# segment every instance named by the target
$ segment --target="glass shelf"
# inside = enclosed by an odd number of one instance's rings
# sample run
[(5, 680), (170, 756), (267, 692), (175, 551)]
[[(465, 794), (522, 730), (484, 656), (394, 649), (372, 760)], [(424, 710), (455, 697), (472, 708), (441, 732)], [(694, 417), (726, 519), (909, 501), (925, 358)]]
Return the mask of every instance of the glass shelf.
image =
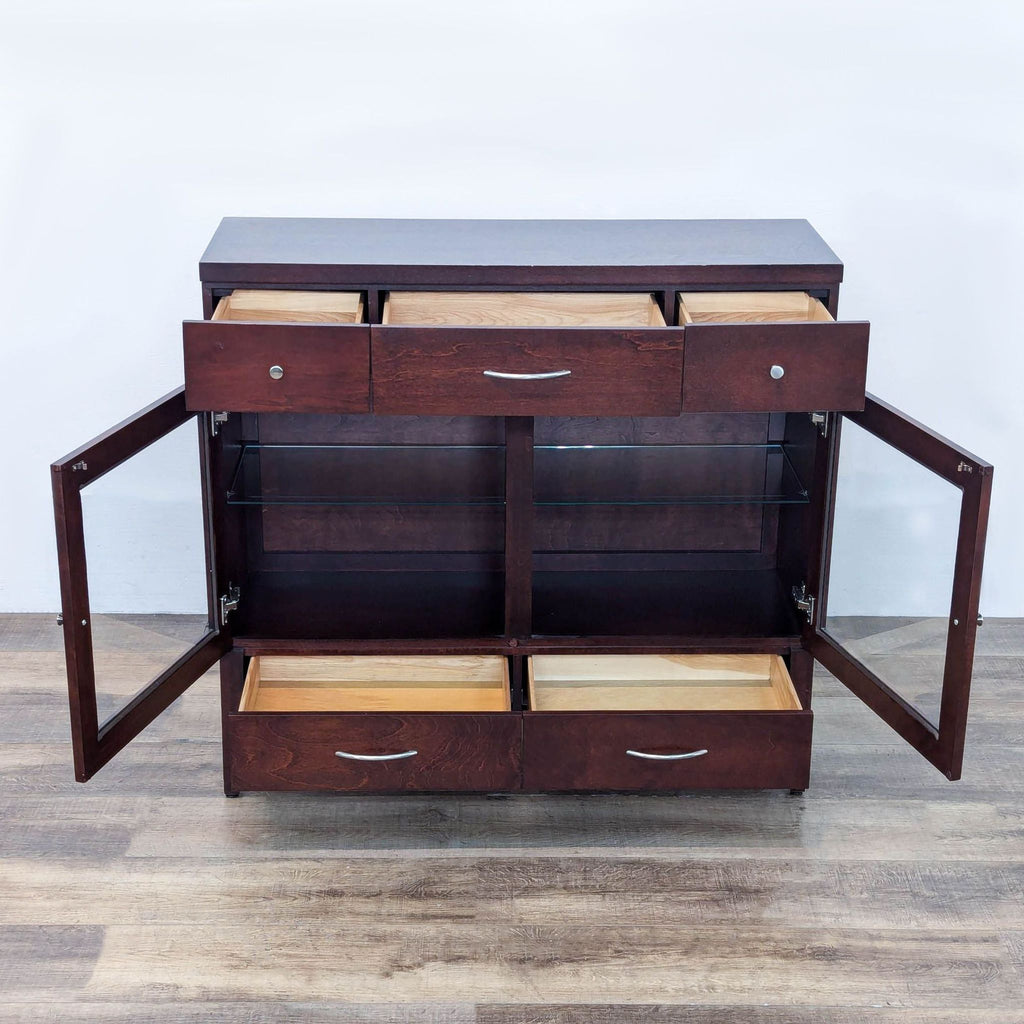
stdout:
[(540, 506), (583, 505), (759, 504), (803, 504), (809, 502), (809, 494), (799, 478), (782, 444), (744, 445), (596, 445), (536, 446), (535, 451), (535, 503)]
[(284, 504), (321, 505), (504, 505), (504, 446), (435, 445), (250, 445), (243, 446), (228, 493), (228, 504), (262, 506)]
[[(469, 505), (500, 506), (504, 504), (504, 446), (498, 445), (350, 445), (249, 444), (242, 448), (228, 493), (229, 505), (352, 505), (375, 506), (414, 505)], [(605, 505), (636, 506), (703, 504), (805, 504), (810, 499), (782, 443), (757, 445), (544, 445), (534, 448), (534, 501), (537, 506)]]

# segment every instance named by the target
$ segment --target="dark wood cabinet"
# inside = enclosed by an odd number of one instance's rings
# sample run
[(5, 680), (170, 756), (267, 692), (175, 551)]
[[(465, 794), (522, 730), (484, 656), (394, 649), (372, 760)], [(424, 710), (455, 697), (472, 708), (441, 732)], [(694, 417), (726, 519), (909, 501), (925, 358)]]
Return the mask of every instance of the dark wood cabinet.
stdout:
[[(52, 465), (76, 777), (85, 782), (218, 660), (221, 671), (225, 790), (452, 791), (662, 790), (807, 787), (812, 754), (811, 666), (815, 658), (951, 780), (961, 773), (992, 467), (865, 392), (869, 325), (837, 317), (842, 263), (804, 221), (370, 221), (231, 218), (223, 221), (200, 264), (205, 320), (184, 322), (184, 386)], [(195, 421), (208, 612), (197, 640), (113, 713), (100, 703), (82, 507), (91, 484)], [(872, 534), (847, 532), (844, 517), (851, 500), (871, 528), (871, 480), (841, 484), (846, 429), (930, 474), (955, 502), (947, 594), (927, 597), (944, 644), (936, 711), (903, 686), (895, 661), (871, 657), (848, 621), (897, 622), (876, 581), (851, 601), (849, 544), (871, 543)], [(899, 474), (889, 474), (879, 493), (899, 496)]]

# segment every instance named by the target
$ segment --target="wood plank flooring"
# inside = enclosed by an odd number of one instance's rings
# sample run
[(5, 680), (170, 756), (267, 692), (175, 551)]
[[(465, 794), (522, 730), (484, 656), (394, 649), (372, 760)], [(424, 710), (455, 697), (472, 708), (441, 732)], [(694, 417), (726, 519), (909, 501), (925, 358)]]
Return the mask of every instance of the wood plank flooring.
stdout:
[[(636, 797), (370, 798), (309, 794), (221, 795), (217, 676), (207, 676), (85, 787), (72, 781), (60, 633), (49, 615), (0, 616), (0, 1022), (308, 1022), (448, 1024), (1024, 1024), (1024, 621), (989, 620), (981, 631), (964, 780), (949, 784), (826, 674), (816, 677), (813, 785), (801, 798), (767, 792)], [(185, 621), (108, 617), (103, 622), (106, 699), (115, 704), (141, 686), (157, 655), (170, 660), (191, 625)], [(905, 670), (910, 692), (925, 693), (934, 640), (920, 625), (864, 622), (858, 636), (871, 653)]]

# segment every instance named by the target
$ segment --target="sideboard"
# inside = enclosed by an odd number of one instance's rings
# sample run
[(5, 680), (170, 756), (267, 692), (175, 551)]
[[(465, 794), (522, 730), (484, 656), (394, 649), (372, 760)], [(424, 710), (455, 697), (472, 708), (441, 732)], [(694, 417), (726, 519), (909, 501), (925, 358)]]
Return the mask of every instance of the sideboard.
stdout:
[[(311, 789), (362, 792), (654, 791), (723, 788), (804, 789), (810, 780), (812, 669), (816, 660), (950, 780), (961, 774), (992, 467), (865, 391), (869, 324), (838, 317), (842, 263), (806, 221), (456, 221), (226, 218), (199, 263), (204, 317), (183, 324), (184, 385), (52, 465), (75, 774), (85, 782), (210, 669), (220, 665), (225, 792)], [(82, 498), (91, 485), (193, 420), (200, 477), (207, 611), (200, 638), (108, 715), (99, 709)], [(928, 477), (953, 498), (947, 588), (939, 599), (936, 707), (927, 709), (900, 675), (900, 659), (873, 659), (828, 609), (844, 502), (869, 511), (842, 562), (844, 578), (886, 533), (870, 517), (870, 480), (839, 487), (846, 437), (854, 432)], [(879, 619), (861, 604), (858, 622), (877, 629), (902, 592), (875, 578)], [(897, 499), (896, 526), (914, 524)]]

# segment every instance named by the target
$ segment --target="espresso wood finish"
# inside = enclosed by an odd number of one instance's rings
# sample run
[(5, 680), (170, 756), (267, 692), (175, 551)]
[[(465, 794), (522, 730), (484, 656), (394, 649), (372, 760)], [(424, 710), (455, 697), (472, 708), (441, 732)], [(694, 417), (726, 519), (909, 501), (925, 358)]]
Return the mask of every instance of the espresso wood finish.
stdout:
[[(373, 393), (376, 413), (503, 415), (674, 415), (680, 411), (683, 331), (670, 328), (610, 329), (594, 328), (438, 328), (372, 327)], [(487, 373), (532, 374), (563, 373), (551, 379), (507, 379), (492, 377)]]
[[(575, 712), (526, 712), (523, 717), (523, 785), (525, 790), (564, 790), (657, 791), (714, 788), (807, 788), (809, 777), (812, 721), (811, 711), (710, 711), (649, 713), (583, 711)], [(683, 760), (652, 760), (628, 754), (629, 750), (653, 755), (699, 754)]]
[[(993, 469), (988, 463), (869, 394), (864, 412), (849, 419), (928, 469), (962, 492), (938, 722), (933, 721), (846, 649), (828, 630), (827, 597), (822, 603), (821, 616), (810, 645), (814, 656), (896, 731), (950, 779), (960, 779), (967, 725), (967, 717), (979, 611), (980, 589)], [(834, 521), (835, 473), (840, 453), (841, 433), (835, 430), (832, 460), (829, 535)]]
[[(682, 404), (684, 412), (782, 412), (794, 410), (860, 410), (864, 405), (868, 339), (867, 323), (693, 323), (686, 326), (686, 349)], [(778, 366), (784, 373), (779, 379), (772, 378), (772, 368)]]
[[(184, 323), (184, 358), (187, 406), (194, 410), (226, 410), (256, 412), (370, 412), (369, 328), (328, 324), (287, 325), (220, 321), (193, 321)], [(277, 379), (271, 376), (271, 367), (280, 367), (284, 374)]]
[[(218, 628), (212, 600), (209, 609), (209, 633), (151, 680), (139, 679), (139, 691), (122, 708), (104, 722), (99, 722), (96, 685), (81, 489), (105, 475), (176, 428), (195, 418), (185, 407), (183, 389), (179, 388), (51, 465), (72, 737), (76, 779), (85, 782), (156, 718), (224, 654), (229, 645), (227, 636)], [(207, 442), (204, 422), (200, 421), (199, 444), (205, 449)], [(208, 574), (212, 569), (212, 551), (207, 547)]]
[(652, 290), (661, 282), (675, 285), (720, 284), (812, 286), (838, 285), (843, 275), (842, 263), (806, 220), (427, 220), (225, 217), (199, 262), (201, 281), (214, 285), (360, 287), (372, 281), (385, 288), (416, 286), (529, 288), (533, 286), (616, 290), (639, 287)]
[[(371, 713), (239, 713), (228, 717), (232, 753), (231, 774), (233, 785), (242, 790), (328, 789), (365, 792), (513, 790), (519, 788), (521, 752), (521, 717), (510, 714), (438, 713), (381, 714)], [(357, 755), (384, 756), (415, 751), (414, 755), (391, 761), (362, 761), (337, 757), (338, 750)]]
[[(175, 700), (199, 674), (221, 658), (224, 789), (229, 796), (248, 790), (332, 790), (362, 793), (806, 788), (811, 768), (811, 666), (815, 656), (915, 749), (952, 779), (960, 776), (992, 467), (864, 393), (869, 325), (837, 320), (842, 263), (805, 221), (427, 221), (226, 218), (200, 261), (204, 320), (184, 323), (185, 387), (53, 466), (75, 773), (84, 781)], [(828, 631), (827, 606), (838, 447), (847, 416), (963, 491), (939, 722), (934, 722)], [(98, 723), (80, 488), (195, 414), (206, 534), (209, 632), (103, 726)], [(436, 661), (493, 666), (487, 684), (457, 677), (431, 687), (417, 673)]]

